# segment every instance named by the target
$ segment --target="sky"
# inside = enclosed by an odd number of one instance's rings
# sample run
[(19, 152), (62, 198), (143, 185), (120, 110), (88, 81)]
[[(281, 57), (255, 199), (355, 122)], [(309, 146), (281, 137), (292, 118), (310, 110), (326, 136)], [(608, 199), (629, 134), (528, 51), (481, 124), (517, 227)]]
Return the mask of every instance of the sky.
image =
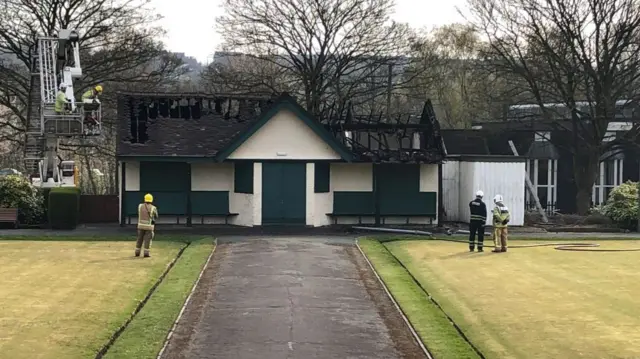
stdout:
[[(160, 23), (167, 31), (167, 35), (163, 40), (168, 49), (175, 52), (183, 52), (187, 55), (195, 57), (199, 62), (206, 64), (209, 57), (217, 50), (220, 43), (220, 38), (215, 29), (215, 17), (221, 15), (220, 0), (152, 0), (151, 5), (155, 8), (156, 12), (164, 17)], [(465, 0), (451, 0), (439, 2), (434, 0), (396, 0), (395, 14), (391, 17), (396, 21), (409, 23), (413, 27), (419, 28), (423, 27), (430, 28), (436, 26), (457, 22), (465, 20), (458, 14), (456, 7), (464, 7)]]

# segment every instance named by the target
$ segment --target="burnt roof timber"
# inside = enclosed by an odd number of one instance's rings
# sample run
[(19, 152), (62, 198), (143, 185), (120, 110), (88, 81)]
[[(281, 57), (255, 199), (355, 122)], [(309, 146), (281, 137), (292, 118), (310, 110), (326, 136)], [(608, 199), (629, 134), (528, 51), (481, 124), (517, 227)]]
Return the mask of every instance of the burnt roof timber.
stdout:
[(271, 100), (276, 98), (272, 96), (245, 95), (228, 93), (218, 93), (214, 94), (210, 93), (192, 92), (140, 92), (118, 91), (116, 96), (125, 96), (147, 98), (185, 98), (183, 97), (196, 98), (221, 99), (230, 99), (253, 100)]
[(430, 124), (402, 123), (385, 123), (382, 122), (378, 123), (354, 123), (332, 124), (325, 124), (325, 126), (333, 130), (363, 130), (394, 129), (421, 129), (423, 130), (429, 128)]
[[(208, 113), (201, 118), (184, 121), (173, 121), (171, 117), (147, 118), (142, 122), (149, 137), (143, 142), (132, 142), (131, 134), (132, 128), (131, 123), (138, 115), (139, 104), (152, 101), (193, 97), (211, 101), (242, 100), (264, 102), (263, 114), (281, 106), (284, 99), (296, 108), (302, 108), (293, 97), (285, 93), (279, 96), (263, 97), (242, 96), (237, 94), (211, 94), (199, 92), (181, 92), (177, 93), (122, 91), (118, 93), (118, 112), (119, 122), (117, 152), (118, 157), (157, 159), (168, 158), (174, 160), (183, 159), (191, 161), (200, 160), (223, 160), (232, 143), (244, 136), (262, 119), (261, 115), (233, 118), (223, 120), (221, 114)], [(442, 148), (442, 142), (436, 116), (429, 116), (428, 123), (408, 122), (409, 119), (419, 120), (419, 116), (402, 116), (384, 121), (380, 121), (381, 117), (375, 118), (368, 115), (369, 122), (361, 121), (365, 116), (356, 116), (356, 123), (324, 123), (307, 114), (306, 119), (314, 123), (321, 132), (328, 131), (329, 142), (334, 142), (346, 152), (348, 159), (359, 162), (440, 163), (446, 155)], [(401, 148), (389, 148), (389, 143), (385, 144), (387, 137), (395, 132), (395, 136), (406, 138), (413, 133), (421, 133), (421, 149), (404, 148), (403, 143), (397, 143)], [(370, 143), (379, 143), (373, 149), (338, 135), (346, 130), (368, 135)], [(345, 140), (351, 143), (352, 149), (346, 148)]]

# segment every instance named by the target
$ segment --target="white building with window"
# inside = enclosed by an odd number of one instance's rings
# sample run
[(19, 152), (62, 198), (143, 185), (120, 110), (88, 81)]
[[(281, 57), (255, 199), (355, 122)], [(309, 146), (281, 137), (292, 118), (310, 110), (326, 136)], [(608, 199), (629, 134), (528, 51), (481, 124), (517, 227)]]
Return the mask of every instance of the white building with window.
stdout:
[[(558, 196), (558, 164), (559, 154), (555, 147), (550, 142), (550, 132), (536, 132), (534, 140), (527, 154), (526, 170), (543, 208), (555, 207)], [(592, 190), (592, 201), (594, 206), (603, 205), (612, 189), (623, 183), (623, 177), (624, 155), (621, 149), (614, 148), (601, 156), (601, 161), (599, 165), (595, 183)], [(613, 131), (608, 131), (604, 137), (604, 141), (613, 141), (617, 134)], [(527, 191), (526, 198), (529, 207), (533, 206), (534, 200), (532, 195)]]
[[(533, 142), (527, 153), (526, 170), (541, 204), (543, 208), (550, 210), (554, 209), (557, 200), (558, 178), (558, 164), (559, 154), (555, 147), (550, 141), (551, 132), (536, 132)], [(536, 202), (530, 192), (526, 191), (526, 200), (530, 208)]]
[[(601, 161), (598, 168), (598, 172), (592, 192), (592, 197), (593, 205), (597, 206), (605, 203), (612, 189), (622, 184), (623, 178), (624, 155), (621, 149), (614, 148), (601, 156)], [(608, 142), (613, 141), (616, 136), (615, 132), (611, 131), (605, 134), (603, 141)]]

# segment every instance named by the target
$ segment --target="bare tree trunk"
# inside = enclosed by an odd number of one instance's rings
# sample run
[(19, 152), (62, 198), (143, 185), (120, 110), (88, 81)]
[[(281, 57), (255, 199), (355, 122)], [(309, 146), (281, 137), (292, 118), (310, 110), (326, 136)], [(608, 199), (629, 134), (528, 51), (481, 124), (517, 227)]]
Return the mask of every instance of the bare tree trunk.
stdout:
[(598, 173), (599, 159), (598, 153), (590, 150), (589, 152), (576, 154), (574, 156), (574, 175), (577, 192), (576, 195), (576, 209), (578, 214), (583, 215), (587, 215), (591, 207), (591, 200), (592, 190)]
[(89, 155), (85, 153), (82, 156), (84, 164), (85, 165), (87, 170), (87, 174), (91, 188), (91, 194), (98, 194), (97, 187), (92, 169), (91, 162), (89, 158)]
[(108, 165), (109, 171), (109, 177), (110, 179), (109, 184), (107, 188), (107, 194), (116, 194), (119, 192), (117, 191), (118, 185), (118, 175), (117, 177), (118, 169), (118, 165), (117, 161), (113, 160), (110, 160)]

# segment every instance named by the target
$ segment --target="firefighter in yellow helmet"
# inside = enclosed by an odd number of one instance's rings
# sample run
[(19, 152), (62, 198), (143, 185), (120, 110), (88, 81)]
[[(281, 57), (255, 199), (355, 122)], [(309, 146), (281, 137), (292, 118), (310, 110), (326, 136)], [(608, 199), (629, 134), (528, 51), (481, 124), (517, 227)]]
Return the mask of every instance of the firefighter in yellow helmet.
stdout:
[(508, 233), (507, 226), (510, 219), (510, 214), (508, 209), (503, 203), (503, 197), (499, 194), (494, 197), (495, 206), (492, 212), (493, 217), (494, 237), (494, 248), (493, 252), (497, 253), (500, 252), (507, 252)]
[(155, 222), (158, 217), (157, 209), (153, 204), (153, 196), (147, 193), (144, 197), (144, 203), (139, 204), (138, 209), (137, 238), (135, 253), (136, 257), (140, 256), (140, 252), (144, 244), (144, 257), (150, 257), (150, 248), (154, 235)]
[(98, 85), (91, 89), (90, 89), (83, 93), (82, 97), (82, 101), (84, 106), (85, 114), (84, 122), (89, 132), (93, 132), (97, 128), (98, 122), (94, 113), (92, 112), (97, 109), (99, 105), (96, 105), (99, 101), (98, 97), (102, 94), (103, 90), (102, 85)]
[(102, 94), (103, 90), (102, 85), (98, 85), (91, 89), (90, 89), (83, 93), (82, 97), (82, 101), (90, 100), (94, 100), (98, 99), (98, 96)]

